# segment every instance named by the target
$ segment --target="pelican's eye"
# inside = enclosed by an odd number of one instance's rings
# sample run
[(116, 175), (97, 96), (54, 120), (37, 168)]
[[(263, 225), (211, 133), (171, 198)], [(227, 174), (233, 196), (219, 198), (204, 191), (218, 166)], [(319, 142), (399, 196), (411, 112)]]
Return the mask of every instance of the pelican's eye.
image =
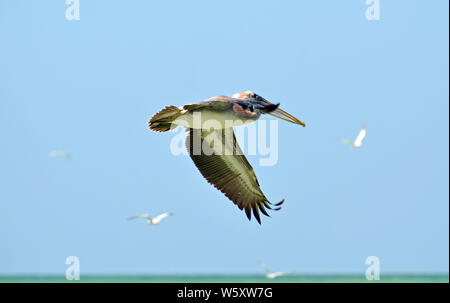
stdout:
[(262, 99), (259, 95), (255, 94), (253, 97), (254, 99), (258, 101), (262, 101)]

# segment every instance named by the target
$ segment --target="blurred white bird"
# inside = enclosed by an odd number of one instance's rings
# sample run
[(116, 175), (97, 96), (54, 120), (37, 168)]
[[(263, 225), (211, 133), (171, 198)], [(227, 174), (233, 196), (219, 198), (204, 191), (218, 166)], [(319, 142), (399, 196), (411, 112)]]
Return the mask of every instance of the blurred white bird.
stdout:
[(70, 153), (63, 151), (56, 150), (49, 152), (48, 156), (52, 158), (65, 158), (70, 160), (71, 158), (71, 157)]
[(362, 142), (367, 133), (367, 127), (365, 126), (363, 126), (355, 140), (353, 141), (346, 139), (342, 139), (341, 142), (348, 145), (354, 149), (360, 148), (362, 146)]
[(163, 219), (169, 216), (172, 216), (173, 214), (169, 212), (168, 212), (161, 214), (153, 218), (148, 214), (142, 214), (135, 216), (130, 217), (126, 220), (130, 220), (142, 218), (147, 220), (147, 224), (150, 225), (159, 225), (162, 219)]
[(287, 272), (271, 272), (271, 270), (261, 261), (258, 262), (262, 265), (262, 266), (266, 272), (265, 276), (269, 279), (274, 279), (281, 276), (289, 275), (291, 273)]

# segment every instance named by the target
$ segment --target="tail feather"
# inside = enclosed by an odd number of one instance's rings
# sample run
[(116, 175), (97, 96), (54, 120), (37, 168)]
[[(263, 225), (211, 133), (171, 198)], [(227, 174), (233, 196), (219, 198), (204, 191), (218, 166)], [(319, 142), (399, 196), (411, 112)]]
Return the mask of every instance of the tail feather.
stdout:
[(178, 107), (174, 106), (168, 106), (156, 114), (150, 119), (148, 123), (149, 125), (149, 129), (154, 131), (163, 132), (170, 130), (172, 126), (172, 122), (177, 118), (182, 115), (181, 111)]

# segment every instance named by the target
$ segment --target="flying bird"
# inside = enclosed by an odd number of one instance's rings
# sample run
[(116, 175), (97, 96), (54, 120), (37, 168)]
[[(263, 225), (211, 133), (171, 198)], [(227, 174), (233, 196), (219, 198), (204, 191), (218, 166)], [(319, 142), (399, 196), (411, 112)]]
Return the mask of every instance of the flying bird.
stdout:
[(287, 272), (273, 272), (261, 261), (259, 261), (262, 266), (264, 269), (266, 273), (266, 275), (265, 273), (266, 278), (270, 279), (274, 279), (281, 276), (289, 275), (291, 273)]
[(232, 97), (222, 96), (216, 96), (201, 102), (189, 104), (180, 107), (168, 106), (153, 116), (148, 122), (150, 130), (164, 132), (180, 126), (185, 127), (187, 132), (186, 145), (189, 155), (200, 172), (207, 181), (227, 196), (239, 209), (244, 210), (249, 220), (254, 216), (260, 225), (261, 223), (259, 211), (268, 216), (266, 209), (279, 210), (284, 199), (273, 205), (263, 194), (253, 169), (237, 143), (233, 127), (253, 122), (259, 119), (262, 114), (269, 114), (289, 122), (305, 126), (303, 122), (289, 114), (279, 108), (279, 104), (273, 104), (262, 97), (251, 91), (236, 93)]
[(148, 225), (159, 225), (161, 222), (161, 220), (169, 216), (173, 215), (172, 213), (168, 212), (161, 214), (153, 218), (148, 214), (142, 214), (135, 216), (130, 217), (126, 220), (132, 220), (141, 218), (146, 219)]
[(342, 139), (341, 142), (348, 145), (354, 149), (360, 148), (362, 146), (362, 142), (365, 137), (367, 133), (367, 127), (365, 126), (363, 126), (359, 133), (354, 141), (353, 141), (346, 139)]
[(70, 160), (71, 158), (71, 154), (67, 152), (58, 150), (55, 150), (48, 153), (49, 157), (54, 158), (64, 158)]

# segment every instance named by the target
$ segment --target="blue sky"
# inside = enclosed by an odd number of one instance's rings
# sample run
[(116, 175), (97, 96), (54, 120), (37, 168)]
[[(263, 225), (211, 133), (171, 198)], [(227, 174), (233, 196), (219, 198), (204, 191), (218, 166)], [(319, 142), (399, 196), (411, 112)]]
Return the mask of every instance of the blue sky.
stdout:
[[(80, 21), (65, 20), (66, 1), (0, 1), (0, 226), (0, 274), (43, 273), (64, 274), (66, 256), (79, 256), (82, 273), (123, 274), (226, 273), (262, 273), (256, 260), (261, 259), (273, 269), (301, 273), (364, 273), (367, 256), (379, 256), (382, 274), (390, 272), (423, 273), (448, 272), (449, 264), (449, 122), (448, 1), (380, 1), (380, 21), (369, 21), (365, 19), (366, 1), (105, 1), (80, 1)], [(258, 157), (249, 157), (266, 196), (274, 202), (286, 197), (284, 208), (259, 224), (248, 221), (241, 211), (203, 179), (188, 156), (172, 156), (168, 147), (174, 134), (148, 131), (147, 119), (166, 105), (181, 105), (218, 95), (230, 95), (241, 90), (253, 90), (308, 124), (306, 128), (279, 121), (278, 165), (268, 167), (257, 166)], [(124, 220), (129, 216), (145, 212), (154, 214), (171, 210), (175, 215), (156, 228)], [(363, 148), (353, 151), (338, 142), (339, 138), (354, 138), (364, 123), (369, 129)], [(57, 149), (70, 151), (73, 160), (48, 158), (48, 152)]]

